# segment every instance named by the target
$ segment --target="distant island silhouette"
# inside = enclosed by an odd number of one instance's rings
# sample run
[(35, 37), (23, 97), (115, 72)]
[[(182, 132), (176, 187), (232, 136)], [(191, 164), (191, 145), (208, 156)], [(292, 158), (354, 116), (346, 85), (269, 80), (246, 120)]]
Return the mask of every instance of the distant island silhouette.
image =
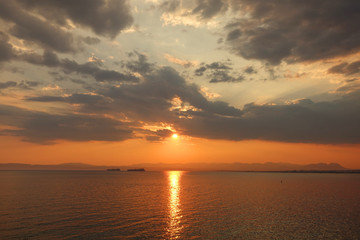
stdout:
[(165, 163), (150, 163), (136, 164), (124, 166), (103, 166), (80, 163), (67, 163), (52, 165), (29, 164), (17, 163), (6, 163), (0, 164), (0, 170), (95, 170), (120, 171), (120, 169), (127, 169), (127, 171), (151, 171), (181, 170), (188, 171), (240, 171), (249, 172), (253, 171), (258, 172), (359, 172), (360, 170), (350, 169), (345, 168), (337, 163), (321, 163), (300, 165), (300, 164), (265, 162), (267, 163), (245, 163), (235, 162), (233, 163), (171, 163), (173, 164)]

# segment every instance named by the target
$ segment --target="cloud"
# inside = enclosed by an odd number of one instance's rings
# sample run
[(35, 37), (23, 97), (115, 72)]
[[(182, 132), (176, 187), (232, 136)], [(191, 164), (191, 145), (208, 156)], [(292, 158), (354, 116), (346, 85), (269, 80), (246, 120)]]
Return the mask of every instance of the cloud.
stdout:
[(0, 82), (0, 89), (5, 89), (11, 87), (15, 87), (17, 86), (17, 82), (12, 81), (8, 81), (6, 82)]
[(22, 80), (17, 86), (21, 88), (26, 90), (30, 90), (40, 85), (40, 83), (36, 81), (32, 81)]
[[(142, 81), (132, 84), (125, 84), (120, 86), (104, 86), (100, 89), (95, 90), (94, 95), (82, 94), (75, 94), (64, 97), (54, 96), (41, 96), (29, 98), (26, 100), (46, 102), (55, 102), (53, 101), (82, 104), (78, 110), (86, 113), (109, 114), (114, 114), (124, 116), (135, 121), (152, 122), (160, 122), (167, 121), (172, 122), (180, 116), (185, 116), (190, 117), (194, 110), (214, 113), (229, 116), (235, 116), (240, 114), (240, 111), (224, 102), (218, 101), (215, 102), (209, 101), (203, 96), (202, 92), (198, 86), (194, 84), (189, 84), (173, 69), (169, 67), (157, 67), (147, 68), (150, 65), (142, 55), (138, 55), (139, 59), (126, 64), (133, 69), (141, 69), (141, 73), (143, 77)], [(189, 111), (182, 111), (183, 108), (171, 111), (173, 98), (180, 98), (183, 104), (187, 105)]]
[(211, 76), (210, 84), (211, 83), (229, 82), (240, 82), (246, 79), (242, 76), (234, 77), (230, 75), (225, 71), (214, 71)]
[(170, 1), (165, 1), (160, 4), (159, 7), (163, 12), (171, 12), (169, 13), (176, 11), (180, 6), (180, 1), (178, 0), (172, 0)]
[(328, 72), (331, 73), (342, 74), (346, 75), (350, 75), (360, 73), (360, 61), (354, 61), (356, 62), (349, 63), (345, 62), (334, 66), (329, 69)]
[(8, 35), (0, 31), (0, 63), (2, 62), (11, 60), (14, 56), (13, 48), (11, 44), (7, 42), (9, 41), (9, 39)]
[(132, 24), (133, 20), (128, 2), (125, 0), (82, 0), (74, 1), (68, 0), (58, 1), (36, 0), (32, 0), (22, 1), (18, 0), (17, 2), (19, 7), (30, 12), (34, 12), (41, 15), (53, 24), (66, 27), (68, 18), (76, 25), (89, 28), (98, 35), (113, 38), (117, 36), (122, 30), (128, 27)]
[[(1, 134), (20, 136), (26, 141), (42, 144), (50, 144), (54, 143), (58, 140), (83, 141), (121, 141), (132, 138), (134, 137), (131, 123), (126, 123), (104, 117), (76, 114), (59, 115), (27, 110), (15, 107), (0, 105), (0, 123), (6, 125), (16, 127), (18, 130), (10, 129), (1, 131)], [(17, 121), (12, 121), (13, 119), (17, 119)]]
[(234, 140), (237, 141), (241, 140), (258, 139), (274, 141), (330, 144), (353, 143), (360, 143), (360, 131), (358, 125), (360, 118), (360, 105), (359, 92), (354, 92), (332, 102), (321, 102), (315, 103), (309, 100), (303, 100), (293, 104), (287, 105), (260, 105), (250, 104), (246, 105), (241, 116), (231, 118), (215, 115), (199, 115), (195, 116), (191, 119), (182, 119), (178, 121), (176, 127), (182, 129), (182, 134), (186, 134), (191, 136), (204, 138)]
[(216, 15), (220, 13), (222, 13), (227, 10), (227, 5), (225, 2), (218, 0), (197, 0), (197, 5), (192, 11), (193, 14), (198, 14), (204, 19), (209, 19)]
[(206, 71), (209, 70), (210, 72), (207, 77), (211, 78), (210, 79), (210, 83), (231, 82), (240, 82), (246, 79), (242, 75), (235, 77), (231, 75), (230, 74), (230, 70), (232, 70), (229, 63), (214, 62), (210, 64), (206, 64), (196, 69), (195, 68), (194, 74), (197, 76), (203, 76)]
[(73, 103), (80, 104), (87, 104), (95, 106), (96, 105), (104, 104), (112, 101), (111, 100), (111, 99), (105, 97), (97, 94), (77, 93), (76, 93), (69, 96), (44, 96), (30, 97), (25, 100), (31, 101), (44, 102), (67, 102), (73, 104)]
[(0, 89), (4, 89), (12, 87), (18, 87), (23, 89), (27, 89), (28, 90), (33, 88), (31, 87), (35, 87), (39, 85), (39, 83), (35, 81), (24, 81), (24, 80), (19, 83), (18, 83), (14, 81), (0, 82)]
[(32, 64), (62, 69), (66, 74), (75, 73), (87, 75), (94, 77), (96, 81), (101, 82), (137, 82), (139, 79), (135, 76), (131, 74), (124, 74), (113, 70), (109, 70), (100, 68), (98, 62), (89, 62), (82, 64), (80, 64), (73, 60), (69, 60), (68, 58), (63, 59), (59, 59), (57, 55), (51, 51), (45, 50), (42, 55), (35, 53), (20, 53), (13, 58), (17, 60), (25, 61)]
[(249, 74), (254, 74), (258, 72), (253, 68), (255, 67), (249, 66), (244, 69), (244, 73)]
[(71, 53), (79, 51), (82, 47), (81, 42), (91, 45), (99, 43), (100, 39), (92, 37), (76, 37), (73, 33), (72, 29), (74, 25), (85, 28), (90, 28), (96, 35), (108, 37), (113, 39), (123, 30), (131, 25), (133, 21), (131, 14), (130, 8), (126, 0), (85, 0), (73, 1), (69, 0), (59, 1), (35, 0), (26, 0), (28, 1), (16, 0), (12, 1), (0, 0), (0, 18), (8, 23), (8, 33), (20, 39), (25, 40), (25, 44), (29, 45), (34, 43), (43, 48), (63, 53)]
[(16, 1), (10, 1), (0, 0), (0, 17), (4, 20), (9, 22), (14, 23), (10, 28), (9, 32), (13, 35), (21, 39), (28, 41), (33, 42), (44, 48), (51, 49), (60, 52), (74, 52), (75, 50), (74, 39), (71, 33), (65, 31), (58, 26), (51, 24), (47, 21), (43, 20), (36, 16), (28, 12)]
[(90, 37), (88, 36), (81, 39), (86, 43), (86, 44), (91, 45), (99, 44), (101, 41), (100, 39), (95, 37)]
[(213, 63), (202, 66), (195, 70), (195, 72), (194, 72), (196, 76), (202, 76), (205, 72), (205, 71), (209, 69), (212, 70), (222, 70), (220, 71), (227, 70), (231, 70), (232, 68), (227, 65), (229, 64), (225, 63), (217, 62), (213, 62)]
[[(227, 43), (232, 52), (247, 59), (254, 59), (264, 61), (273, 65), (277, 65), (284, 61), (288, 63), (311, 61), (316, 61), (351, 54), (358, 52), (360, 48), (360, 30), (357, 23), (360, 22), (360, 15), (358, 14), (360, 7), (357, 0), (347, 0), (343, 1), (333, 0), (321, 0), (316, 2), (291, 0), (289, 1), (279, 1), (265, 2), (261, 0), (229, 0), (228, 3), (237, 14), (237, 19), (233, 19), (225, 29), (227, 36)], [(223, 2), (219, 0), (218, 3)]]
[(44, 50), (43, 55), (40, 55), (36, 53), (31, 52), (29, 53), (21, 53), (16, 56), (17, 61), (18, 60), (20, 60), (36, 65), (41, 65), (51, 67), (56, 67), (60, 65), (60, 61), (57, 55), (54, 53), (50, 51), (46, 50)]
[[(78, 141), (88, 141), (92, 140), (107, 141), (117, 141), (136, 137), (138, 133), (146, 139), (152, 141), (160, 141), (171, 133), (158, 131), (143, 132), (139, 123), (154, 124), (165, 123), (181, 134), (195, 137), (232, 140), (238, 141), (252, 139), (292, 142), (327, 143), (335, 144), (348, 143), (360, 143), (358, 123), (360, 119), (360, 102), (358, 85), (354, 86), (350, 92), (348, 88), (335, 94), (341, 95), (337, 100), (324, 102), (314, 102), (309, 99), (304, 99), (281, 105), (264, 105), (248, 104), (242, 109), (231, 106), (227, 102), (209, 100), (198, 85), (187, 82), (177, 71), (170, 67), (161, 67), (149, 62), (144, 54), (136, 53), (131, 53), (136, 59), (124, 63), (125, 67), (132, 71), (137, 71), (141, 77), (141, 81), (131, 81), (131, 84), (123, 84), (119, 86), (105, 85), (100, 88), (95, 89), (90, 93), (75, 93), (64, 96), (53, 95), (33, 96), (24, 101), (51, 102), (60, 102), (71, 105), (76, 105), (76, 113), (70, 112), (60, 114), (36, 112), (2, 105), (0, 109), (0, 123), (18, 128), (18, 130), (7, 130), (1, 134), (11, 134), (22, 137), (28, 141), (43, 143), (49, 143), (60, 139)], [(45, 64), (56, 67), (65, 71), (99, 77), (99, 72), (110, 76), (101, 76), (109, 80), (113, 74), (118, 78), (118, 72), (102, 69), (91, 63), (82, 64), (66, 59), (60, 59), (49, 52), (45, 54), (31, 57), (33, 64)], [(218, 62), (203, 64), (204, 72), (212, 70), (216, 74), (226, 73), (232, 69), (230, 64)], [(126, 119), (125, 123), (115, 119)]]
[(173, 133), (174, 132), (168, 129), (159, 129), (161, 130), (153, 131), (148, 131), (152, 133), (152, 134), (146, 136), (146, 140), (149, 141), (161, 141), (165, 139), (166, 138), (170, 137)]
[(129, 57), (137, 57), (137, 60), (127, 62), (126, 65), (127, 68), (134, 72), (143, 73), (147, 73), (152, 71), (154, 67), (154, 64), (149, 63), (148, 60), (147, 56), (136, 51), (129, 53)]

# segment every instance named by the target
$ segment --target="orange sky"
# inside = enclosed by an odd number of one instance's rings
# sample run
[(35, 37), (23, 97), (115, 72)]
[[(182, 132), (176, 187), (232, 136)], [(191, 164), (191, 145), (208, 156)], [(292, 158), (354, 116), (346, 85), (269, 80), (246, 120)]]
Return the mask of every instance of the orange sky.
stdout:
[(44, 164), (53, 164), (73, 162), (79, 162), (97, 165), (125, 165), (137, 163), (178, 163), (201, 162), (240, 162), (245, 163), (282, 162), (302, 164), (317, 163), (322, 162), (327, 163), (336, 162), (347, 168), (360, 168), (358, 156), (360, 156), (360, 145), (328, 145), (289, 143), (258, 141), (242, 141), (238, 142), (219, 140), (190, 139), (183, 136), (176, 140), (172, 139), (168, 139), (164, 142), (154, 143), (139, 139), (137, 140), (129, 140), (122, 142), (63, 142), (53, 145), (41, 145), (23, 142), (14, 137), (0, 137), (0, 145), (2, 146), (1, 155), (1, 163), (6, 163), (10, 162), (19, 163)]

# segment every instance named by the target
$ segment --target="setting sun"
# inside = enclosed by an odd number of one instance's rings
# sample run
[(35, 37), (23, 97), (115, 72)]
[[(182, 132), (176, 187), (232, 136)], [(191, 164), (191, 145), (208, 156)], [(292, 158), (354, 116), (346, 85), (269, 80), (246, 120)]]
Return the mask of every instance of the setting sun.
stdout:
[(178, 134), (174, 133), (172, 136), (173, 139), (177, 139), (178, 138)]

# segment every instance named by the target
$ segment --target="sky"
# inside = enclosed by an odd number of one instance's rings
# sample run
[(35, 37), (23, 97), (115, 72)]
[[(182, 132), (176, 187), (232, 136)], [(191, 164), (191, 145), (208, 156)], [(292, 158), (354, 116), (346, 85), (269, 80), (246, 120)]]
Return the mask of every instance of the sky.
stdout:
[(56, 164), (70, 162), (79, 162), (101, 165), (116, 165), (140, 163), (239, 162), (247, 163), (284, 162), (302, 164), (336, 162), (348, 168), (360, 168), (360, 27), (360, 2), (356, 0), (320, 0), (316, 1), (278, 0), (131, 0), (62, 0), (0, 0), (0, 163)]

